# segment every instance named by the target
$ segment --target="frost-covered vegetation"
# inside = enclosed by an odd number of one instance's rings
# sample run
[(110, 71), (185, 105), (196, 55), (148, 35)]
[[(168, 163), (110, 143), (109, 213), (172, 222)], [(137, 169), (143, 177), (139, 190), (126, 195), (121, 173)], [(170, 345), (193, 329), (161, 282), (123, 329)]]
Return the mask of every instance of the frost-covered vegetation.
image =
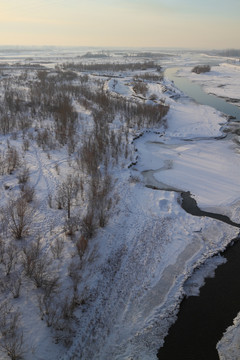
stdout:
[[(81, 322), (80, 314), (92, 300), (93, 295), (82, 283), (82, 268), (94, 260), (85, 255), (90, 241), (100, 229), (106, 226), (119, 200), (116, 184), (118, 180), (116, 175), (122, 168), (126, 168), (135, 158), (132, 140), (136, 132), (145, 128), (162, 125), (169, 108), (164, 102), (145, 102), (135, 98), (113, 97), (104, 87), (106, 78), (92, 75), (92, 71), (131, 71), (134, 91), (143, 93), (134, 77), (144, 77), (148, 80), (145, 69), (152, 73), (152, 80), (163, 80), (155, 72), (154, 62), (111, 64), (83, 64), (79, 63), (58, 64), (53, 70), (32, 64), (1, 64), (0, 89), (0, 173), (1, 177), (0, 242), (0, 357), (16, 360), (22, 358), (32, 359), (39, 356), (39, 348), (42, 344), (44, 336), (51, 336), (53, 344), (58, 344), (59, 350), (54, 349), (50, 353), (43, 355), (43, 359), (57, 359), (63, 347), (70, 347)], [(40, 334), (30, 345), (29, 336), (32, 322)], [(87, 59), (93, 55), (86, 54)]]

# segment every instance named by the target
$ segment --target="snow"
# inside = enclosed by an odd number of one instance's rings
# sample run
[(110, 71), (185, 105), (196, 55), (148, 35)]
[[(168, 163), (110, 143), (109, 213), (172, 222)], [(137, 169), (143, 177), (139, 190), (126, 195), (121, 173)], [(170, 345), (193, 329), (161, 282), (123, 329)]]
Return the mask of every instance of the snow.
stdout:
[[(77, 359), (88, 360), (107, 359), (122, 360), (155, 359), (158, 348), (162, 345), (169, 328), (176, 318), (180, 301), (184, 294), (196, 294), (205, 276), (213, 276), (214, 268), (225, 260), (219, 257), (208, 259), (225, 248), (238, 232), (236, 228), (219, 221), (204, 217), (197, 217), (187, 214), (180, 206), (178, 193), (167, 188), (174, 188), (191, 192), (201, 207), (214, 210), (231, 216), (239, 223), (240, 194), (239, 189), (239, 153), (231, 140), (215, 140), (214, 137), (222, 136), (221, 127), (225, 120), (219, 112), (207, 106), (199, 105), (185, 98), (174, 100), (174, 95), (181, 93), (167, 80), (163, 84), (149, 83), (148, 97), (154, 94), (171, 106), (167, 118), (167, 128), (148, 129), (141, 138), (132, 142), (132, 150), (138, 158), (137, 164), (129, 169), (124, 158), (114, 170), (116, 182), (112, 199), (116, 204), (106, 227), (100, 228), (92, 240), (83, 259), (79, 292), (87, 302), (76, 310), (75, 315), (79, 322), (72, 346), (68, 349), (54, 342), (52, 332), (40, 318), (37, 303), (37, 290), (27, 279), (17, 303), (22, 312), (23, 329), (27, 336), (26, 360), (69, 360)], [(59, 273), (62, 279), (62, 290), (65, 295), (69, 292), (68, 266), (73, 257), (74, 243), (65, 236), (62, 225), (66, 213), (48, 206), (49, 194), (54, 195), (58, 185), (66, 175), (74, 171), (66, 149), (44, 151), (31, 139), (30, 150), (24, 155), (30, 171), (30, 183), (35, 186), (37, 204), (32, 235), (36, 237), (40, 233), (44, 255), (48, 255), (53, 242), (61, 236), (65, 239), (62, 258), (54, 261), (52, 270)], [(104, 89), (112, 96), (118, 95), (132, 99), (131, 76), (127, 75), (105, 80)], [(91, 113), (78, 104), (74, 104), (80, 116), (84, 121), (85, 130), (92, 128)], [(230, 83), (235, 84), (234, 76), (238, 76), (238, 70), (225, 65), (220, 67), (218, 77), (228, 74)], [(6, 184), (18, 190), (17, 178), (11, 175), (1, 177), (1, 188)], [(50, 68), (61, 61), (60, 55), (55, 59), (50, 51), (46, 58), (51, 60)], [(10, 141), (22, 153), (22, 138)], [(166, 188), (158, 191), (144, 186), (149, 185), (158, 187), (159, 183), (165, 183)], [(7, 138), (1, 136), (1, 150), (7, 149)], [(207, 261), (207, 265), (190, 277), (196, 267)], [(1, 203), (5, 203), (10, 195), (2, 190)], [(174, 58), (167, 63), (183, 62), (182, 58)], [(133, 129), (128, 137), (130, 143), (134, 135)], [(115, 119), (114, 126), (119, 127), (120, 123)], [(214, 79), (207, 75), (213, 85)], [(0, 357), (5, 360), (4, 355), (0, 352)], [(87, 204), (82, 204), (82, 212)], [(75, 56), (74, 51), (69, 60)]]
[[(234, 151), (232, 143), (226, 140), (220, 141), (206, 140), (198, 141), (194, 140), (190, 142), (176, 140), (178, 141), (168, 144), (167, 138), (161, 137), (159, 144), (151, 135), (147, 135), (138, 140), (137, 145), (139, 152), (139, 165), (142, 170), (146, 170), (146, 164), (148, 164), (148, 169), (155, 170), (153, 174), (155, 179), (171, 187), (177, 188), (184, 191), (190, 191), (195, 197), (200, 207), (204, 209), (209, 206), (214, 207), (220, 207), (234, 202), (240, 198), (239, 183), (240, 172), (239, 165), (240, 155)], [(162, 165), (167, 162), (170, 163), (170, 166), (162, 168)]]
[(218, 342), (217, 347), (218, 352), (220, 360), (237, 360), (239, 359), (240, 347), (239, 348), (240, 340), (240, 312), (233, 321), (233, 325), (227, 328), (226, 332), (224, 334), (222, 339)]
[(222, 135), (221, 128), (221, 124), (225, 123), (225, 120), (220, 112), (208, 106), (195, 104), (197, 103), (182, 100), (181, 102), (170, 102), (170, 111), (168, 115), (168, 127), (167, 132), (169, 136), (173, 137), (184, 138), (205, 137), (209, 137), (213, 136), (216, 137)]
[(214, 278), (215, 274), (215, 269), (220, 265), (226, 263), (227, 259), (220, 255), (216, 255), (216, 256), (206, 260), (204, 264), (197, 269), (193, 274), (184, 284), (184, 291), (187, 297), (192, 296), (198, 296), (200, 293), (200, 289), (205, 283), (205, 278)]
[(183, 68), (179, 71), (179, 75), (188, 77), (190, 80), (201, 84), (206, 92), (223, 98), (230, 99), (229, 101), (239, 106), (240, 106), (240, 66), (229, 63), (222, 63), (218, 66), (212, 66), (210, 72), (200, 74), (196, 74), (191, 72), (192, 68), (188, 67)]
[(109, 90), (109, 91), (120, 95), (127, 96), (127, 97), (132, 95), (133, 93), (128, 84), (128, 81), (130, 81), (130, 78), (129, 80), (123, 79), (125, 80), (118, 79), (114, 79), (109, 80), (107, 84), (107, 90)]

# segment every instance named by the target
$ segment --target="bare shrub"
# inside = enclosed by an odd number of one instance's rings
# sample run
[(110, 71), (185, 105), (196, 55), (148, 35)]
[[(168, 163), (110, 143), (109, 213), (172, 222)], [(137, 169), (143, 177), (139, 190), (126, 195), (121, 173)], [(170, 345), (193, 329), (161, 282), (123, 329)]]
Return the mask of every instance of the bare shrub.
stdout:
[(29, 150), (30, 142), (28, 139), (24, 139), (23, 141), (23, 145), (22, 146), (24, 152), (25, 150), (25, 152)]
[(56, 199), (59, 209), (59, 206), (65, 208), (67, 211), (68, 220), (71, 216), (71, 208), (73, 200), (76, 198), (78, 192), (79, 186), (77, 177), (75, 177), (72, 175), (68, 175), (65, 181), (62, 182), (59, 187), (56, 195)]
[(4, 175), (6, 166), (6, 160), (4, 155), (1, 151), (0, 154), (0, 175)]
[(77, 239), (76, 246), (77, 252), (80, 258), (81, 260), (85, 252), (88, 245), (88, 239), (82, 235), (78, 240)]
[(1, 236), (0, 237), (0, 264), (3, 260), (3, 258), (5, 251), (5, 245), (3, 240)]
[(91, 180), (89, 190), (89, 206), (95, 213), (96, 219), (98, 219), (98, 222), (100, 227), (104, 227), (106, 225), (108, 218), (108, 211), (110, 207), (109, 204), (110, 204), (110, 200), (109, 196), (111, 191), (112, 191), (113, 185), (112, 177), (108, 174), (107, 173), (104, 177), (99, 174), (99, 176), (97, 177), (91, 178)]
[(10, 304), (7, 300), (5, 300), (1, 303), (0, 304), (0, 311), (1, 315), (0, 320), (0, 331), (3, 336), (6, 332), (7, 333), (8, 324), (8, 320), (9, 314), (10, 314), (12, 310), (12, 306)]
[(12, 146), (9, 146), (6, 153), (6, 157), (7, 171), (8, 174), (12, 174), (12, 173), (16, 168), (20, 166), (21, 162), (20, 163), (20, 158), (18, 152), (16, 148)]
[(12, 276), (11, 274), (10, 280), (8, 284), (8, 287), (11, 292), (13, 296), (13, 298), (19, 298), (20, 294), (20, 291), (22, 283), (22, 279), (21, 274), (13, 274)]
[(72, 344), (72, 340), (75, 335), (74, 324), (75, 319), (74, 314), (75, 307), (79, 305), (79, 303), (75, 295), (71, 296), (70, 294), (70, 296), (66, 296), (59, 301), (58, 304), (59, 315), (57, 320), (55, 324), (54, 325), (55, 334), (54, 335), (55, 338), (57, 343), (61, 341), (66, 347), (68, 347)]
[(54, 259), (59, 259), (61, 255), (64, 248), (64, 240), (61, 238), (57, 238), (53, 244), (51, 244), (51, 251), (53, 255)]
[(195, 66), (192, 70), (192, 72), (193, 72), (197, 74), (208, 72), (210, 72), (211, 68), (209, 65), (199, 65)]
[(132, 183), (140, 183), (141, 181), (140, 177), (137, 175), (132, 175), (129, 177), (129, 181)]
[(22, 197), (27, 203), (31, 203), (34, 199), (35, 194), (35, 190), (34, 186), (32, 186), (28, 184), (26, 184), (23, 189), (23, 192)]
[(0, 230), (1, 234), (5, 236), (6, 237), (8, 236), (8, 232), (9, 218), (7, 215), (6, 208), (4, 207), (2, 208), (0, 208)]
[(23, 333), (20, 327), (20, 312), (11, 312), (11, 308), (6, 302), (1, 305), (0, 334), (1, 334), (0, 343), (0, 348), (13, 360), (17, 360), (22, 359), (24, 353), (23, 344), (24, 346), (23, 337)]
[(70, 320), (73, 316), (73, 314), (75, 307), (74, 297), (72, 295), (71, 297), (67, 295), (63, 300), (63, 301), (60, 302), (59, 306), (60, 310), (61, 318), (65, 320)]
[(9, 228), (12, 235), (15, 239), (20, 239), (25, 236), (28, 235), (29, 232), (32, 219), (33, 211), (24, 197), (20, 197), (15, 200), (11, 199), (10, 199), (8, 203), (7, 209), (7, 213), (9, 217)]
[(52, 194), (49, 193), (47, 198), (48, 204), (49, 207), (52, 208)]
[(67, 236), (73, 236), (78, 229), (79, 229), (79, 225), (80, 221), (78, 217), (73, 217), (66, 219), (66, 220), (64, 224), (64, 230)]
[(46, 321), (48, 327), (51, 327), (57, 319), (58, 314), (57, 311), (57, 307), (55, 302), (53, 298), (51, 297), (46, 297), (46, 296), (41, 294), (41, 295), (38, 296), (38, 305), (40, 312), (41, 319)]
[(156, 101), (158, 97), (155, 93), (154, 93), (150, 95), (149, 100), (154, 101)]
[(49, 130), (48, 129), (44, 129), (42, 130), (38, 130), (36, 138), (37, 143), (40, 148), (41, 146), (43, 150), (50, 149), (54, 149), (56, 148), (56, 144), (53, 136)]
[(73, 327), (72, 320), (71, 322), (67, 320), (61, 319), (59, 319), (54, 326), (55, 333), (54, 334), (55, 343), (57, 343), (57, 344), (61, 342), (65, 347), (69, 348), (72, 344), (73, 343), (73, 339), (75, 336), (76, 332)]
[(23, 115), (19, 114), (17, 120), (17, 124), (19, 129), (23, 131), (23, 135), (26, 131), (26, 130), (30, 128), (32, 124), (32, 120), (27, 116), (24, 113)]
[(41, 249), (40, 242), (40, 238), (38, 238), (36, 242), (31, 243), (30, 246), (26, 247), (23, 248), (22, 258), (22, 262), (24, 270), (26, 275), (31, 277), (34, 271), (36, 262), (40, 254)]
[(48, 298), (52, 296), (57, 293), (60, 284), (59, 281), (59, 276), (55, 275), (48, 275), (48, 276), (44, 281), (42, 287), (44, 294), (45, 297)]
[(21, 189), (23, 192), (25, 184), (29, 181), (29, 175), (30, 177), (29, 169), (25, 164), (24, 167), (20, 169), (19, 173), (17, 175), (18, 183), (21, 185)]
[(74, 140), (74, 137), (76, 129), (76, 124), (77, 114), (74, 109), (73, 107), (71, 98), (67, 95), (59, 94), (55, 100), (56, 104), (55, 105), (54, 113), (55, 123), (55, 129), (56, 139), (58, 140), (61, 145), (65, 145), (67, 143), (72, 140)]
[(49, 267), (50, 263), (51, 263), (47, 257), (43, 256), (42, 257), (35, 260), (34, 267), (31, 277), (34, 282), (36, 287), (38, 288), (44, 286), (42, 285), (46, 284), (49, 279)]
[(5, 253), (4, 253), (2, 262), (4, 266), (5, 270), (5, 274), (7, 275), (11, 274), (10, 273), (14, 268), (17, 261), (17, 247), (10, 243), (6, 249), (5, 248)]
[(0, 341), (0, 346), (7, 354), (10, 358), (12, 360), (18, 360), (23, 359), (24, 352), (23, 345), (24, 345), (23, 340), (23, 334), (21, 331), (20, 334), (15, 335), (11, 336), (7, 336), (3, 337)]
[(81, 224), (82, 230), (84, 235), (87, 239), (91, 238), (94, 234), (96, 230), (96, 224), (93, 210), (89, 209), (88, 209), (87, 213), (83, 218)]
[(133, 85), (133, 89), (135, 93), (140, 94), (141, 94), (145, 97), (147, 93), (148, 89), (148, 85), (144, 82), (140, 81), (135, 81)]
[(0, 127), (0, 131), (5, 135), (14, 130), (16, 123), (15, 117), (10, 115), (11, 114), (3, 113), (3, 115), (1, 117)]
[(81, 264), (78, 262), (74, 260), (72, 260), (68, 267), (68, 273), (73, 283), (73, 287), (74, 293), (77, 292), (78, 285), (81, 279)]

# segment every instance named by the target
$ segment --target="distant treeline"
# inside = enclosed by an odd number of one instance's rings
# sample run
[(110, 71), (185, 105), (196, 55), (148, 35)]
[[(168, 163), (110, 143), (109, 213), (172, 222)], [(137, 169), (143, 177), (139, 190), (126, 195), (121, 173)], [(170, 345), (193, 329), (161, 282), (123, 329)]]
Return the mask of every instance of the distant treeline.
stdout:
[(161, 53), (145, 52), (141, 52), (133, 54), (128, 54), (124, 56), (131, 57), (140, 57), (157, 58), (169, 57), (173, 56), (173, 55), (165, 53)]
[(217, 51), (216, 54), (221, 56), (232, 57), (240, 57), (240, 49), (227, 49), (225, 50)]
[(87, 52), (87, 53), (79, 57), (86, 58), (108, 58), (109, 56), (108, 54), (102, 53), (97, 53)]
[(63, 64), (62, 67), (64, 70), (81, 71), (100, 71), (115, 72), (128, 71), (145, 70), (150, 69), (155, 67), (156, 69), (157, 65), (152, 61), (148, 61), (143, 63), (139, 62), (131, 63), (91, 63), (93, 64), (86, 63), (88, 64), (80, 63), (72, 63), (68, 62)]

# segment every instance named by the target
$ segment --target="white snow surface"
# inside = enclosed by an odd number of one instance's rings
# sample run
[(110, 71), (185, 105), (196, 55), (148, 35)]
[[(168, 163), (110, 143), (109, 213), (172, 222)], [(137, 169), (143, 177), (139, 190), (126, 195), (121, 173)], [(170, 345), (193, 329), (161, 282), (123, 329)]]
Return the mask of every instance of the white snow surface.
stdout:
[[(233, 203), (240, 198), (239, 180), (240, 174), (239, 162), (240, 158), (240, 154), (234, 151), (233, 143), (229, 141), (204, 140), (200, 141), (195, 140), (191, 141), (178, 141), (169, 144), (167, 139), (163, 137), (160, 139), (150, 134), (138, 140), (137, 145), (141, 161), (139, 162), (141, 170), (145, 170), (145, 162), (149, 165), (149, 170), (155, 170), (153, 175), (156, 180), (175, 188), (185, 191), (189, 191), (194, 194), (198, 203), (201, 208), (212, 207), (219, 207)], [(166, 169), (161, 169), (166, 161), (170, 164)]]

